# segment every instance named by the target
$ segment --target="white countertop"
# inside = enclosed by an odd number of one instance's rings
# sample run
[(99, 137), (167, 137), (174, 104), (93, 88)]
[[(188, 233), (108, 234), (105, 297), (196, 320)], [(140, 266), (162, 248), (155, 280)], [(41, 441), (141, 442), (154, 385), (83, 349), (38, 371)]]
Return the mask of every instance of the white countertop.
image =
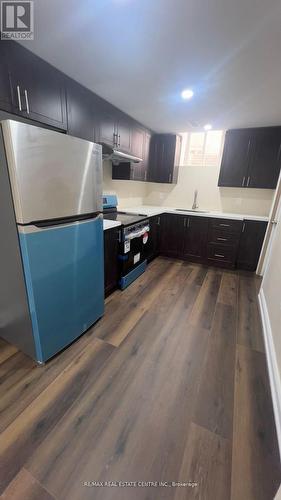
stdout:
[(105, 230), (113, 228), (117, 226), (119, 226), (122, 224), (118, 221), (115, 221), (111, 220), (103, 219), (103, 230)]
[(191, 215), (205, 217), (220, 218), (240, 220), (246, 220), (267, 221), (270, 219), (265, 216), (260, 216), (244, 214), (230, 213), (215, 211), (202, 212), (182, 211), (177, 210), (171, 207), (164, 207), (145, 205), (140, 205), (142, 206), (132, 207), (120, 208), (120, 210), (128, 212), (135, 214), (140, 214), (148, 217), (151, 216), (160, 215), (164, 213), (170, 213), (186, 215)]

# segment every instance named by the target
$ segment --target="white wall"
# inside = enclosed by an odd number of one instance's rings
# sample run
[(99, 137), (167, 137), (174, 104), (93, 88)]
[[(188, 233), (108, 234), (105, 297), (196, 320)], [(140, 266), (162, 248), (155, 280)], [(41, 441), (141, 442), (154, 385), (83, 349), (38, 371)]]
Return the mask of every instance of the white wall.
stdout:
[(112, 180), (112, 167), (110, 162), (104, 160), (103, 165), (103, 191), (107, 193), (116, 193), (118, 197), (119, 207), (123, 207), (138, 206), (144, 204), (144, 200), (146, 196), (146, 182), (130, 181)]
[(280, 379), (281, 377), (281, 221), (279, 217), (279, 222), (275, 230), (275, 233), (268, 264), (266, 269), (261, 288), (263, 292), (267, 310), (275, 353), (277, 361)]
[(259, 215), (268, 215), (270, 210), (274, 194), (274, 190), (250, 189), (228, 188), (218, 188), (217, 184), (220, 167), (194, 167), (180, 166), (179, 173), (178, 183), (174, 186), (162, 184), (148, 184), (145, 204), (168, 206), (179, 208), (190, 208), (193, 202), (194, 190), (198, 189), (199, 192), (198, 197), (199, 207), (203, 209), (216, 210), (226, 212)]
[(191, 208), (193, 201), (194, 190), (198, 189), (199, 193), (198, 198), (200, 209), (216, 210), (233, 213), (239, 213), (265, 216), (269, 215), (274, 193), (273, 190), (244, 189), (234, 188), (218, 188), (217, 184), (219, 173), (219, 167), (192, 167), (180, 166), (179, 173), (178, 183), (174, 185), (128, 181), (113, 181), (111, 177), (111, 166), (109, 162), (104, 162), (104, 191), (117, 193), (120, 207), (138, 206), (143, 204), (150, 205), (158, 205), (179, 208)]

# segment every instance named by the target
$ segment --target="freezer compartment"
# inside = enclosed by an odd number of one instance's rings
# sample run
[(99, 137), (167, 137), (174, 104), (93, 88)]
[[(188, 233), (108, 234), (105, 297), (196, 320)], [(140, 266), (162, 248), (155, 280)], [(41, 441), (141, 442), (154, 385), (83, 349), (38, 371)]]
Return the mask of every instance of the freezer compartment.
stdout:
[(17, 222), (21, 224), (29, 224), (39, 221), (56, 219), (98, 212), (102, 211), (102, 149), (100, 145), (53, 131), (10, 120), (1, 122), (4, 138), (11, 187)]
[(104, 314), (104, 274), (103, 251), (103, 234), (102, 219), (99, 215), (95, 219), (42, 229), (34, 226), (19, 227), (19, 236), (26, 284), (36, 350), (36, 357), (39, 362), (43, 362), (52, 357), (84, 332)]

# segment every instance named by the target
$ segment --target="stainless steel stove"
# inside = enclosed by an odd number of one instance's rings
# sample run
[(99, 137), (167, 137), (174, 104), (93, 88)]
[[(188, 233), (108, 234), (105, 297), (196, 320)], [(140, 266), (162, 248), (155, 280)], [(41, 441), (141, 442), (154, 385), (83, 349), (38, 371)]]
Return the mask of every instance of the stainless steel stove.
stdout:
[(150, 228), (149, 223), (149, 219), (145, 216), (116, 210), (118, 202), (116, 195), (103, 195), (103, 211), (104, 219), (119, 221), (121, 224), (121, 235), (119, 243), (119, 251), (118, 255), (120, 275), (119, 284), (121, 289), (124, 289), (128, 286), (145, 271), (147, 264), (147, 257), (149, 250), (149, 244), (148, 246)]

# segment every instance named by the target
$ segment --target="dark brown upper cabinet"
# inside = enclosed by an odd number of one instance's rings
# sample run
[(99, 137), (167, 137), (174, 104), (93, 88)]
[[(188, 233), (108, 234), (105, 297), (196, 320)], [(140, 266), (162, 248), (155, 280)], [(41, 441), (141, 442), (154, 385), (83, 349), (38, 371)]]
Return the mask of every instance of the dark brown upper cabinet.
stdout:
[(172, 134), (154, 134), (151, 139), (150, 146), (149, 169), (148, 176), (148, 180), (152, 182), (167, 183), (174, 184), (172, 183), (177, 183), (178, 175), (178, 170), (180, 155), (181, 140), (179, 136)]
[(12, 97), (10, 83), (10, 79), (8, 63), (7, 45), (6, 41), (0, 40), (0, 106), (2, 110), (8, 111), (12, 112)]
[(218, 185), (222, 187), (245, 187), (247, 180), (247, 176), (251, 143), (251, 132), (247, 129), (242, 130), (230, 130), (226, 132), (222, 160)]
[(147, 174), (149, 154), (150, 134), (147, 133), (145, 129), (139, 128), (138, 126), (134, 126), (132, 133), (132, 154), (137, 157), (143, 159), (143, 161), (139, 163), (132, 164), (131, 176), (132, 180), (147, 181)]
[(112, 165), (112, 178), (116, 180), (124, 180), (145, 181), (147, 180), (149, 160), (149, 151), (151, 135), (148, 131), (139, 127), (139, 125), (135, 125), (132, 130), (132, 145), (131, 152), (133, 155), (143, 159), (143, 161), (138, 163), (131, 163), (125, 162), (118, 165)]
[(98, 120), (96, 134), (96, 141), (100, 143), (104, 143), (112, 147), (117, 147), (118, 143), (116, 117), (115, 111), (113, 107), (108, 103), (104, 102), (104, 103), (100, 105), (99, 110)]
[(7, 47), (9, 72), (12, 104), (12, 110), (14, 113), (25, 117), (54, 127), (66, 130), (67, 128), (66, 106), (65, 83), (63, 74), (37, 56), (16, 43), (4, 42), (9, 44)]
[(218, 184), (221, 187), (233, 187), (256, 188), (275, 189), (280, 171), (280, 165), (281, 127), (269, 127), (265, 128), (230, 130), (226, 132), (224, 148)]
[(90, 141), (95, 141), (95, 132), (99, 108), (99, 99), (90, 91), (78, 83), (69, 78), (66, 79), (67, 99), (68, 131), (69, 134)]
[(253, 133), (253, 138), (252, 140), (253, 144), (249, 165), (247, 182), (247, 186), (251, 188), (261, 188), (274, 189), (276, 188), (280, 170), (281, 160), (280, 156), (281, 150), (281, 127), (270, 127), (266, 128), (256, 129)]
[(112, 147), (128, 153), (131, 153), (132, 141), (132, 120), (113, 106), (106, 102), (107, 101), (100, 100), (99, 118), (98, 121), (96, 138), (97, 142), (104, 143)]
[(144, 158), (145, 150), (145, 142), (146, 136), (145, 138), (146, 130), (136, 126), (135, 126), (132, 131), (132, 144), (131, 151), (133, 155), (139, 158)]
[(117, 142), (117, 148), (125, 152), (131, 153), (132, 147), (132, 123), (129, 117), (128, 117), (120, 112), (120, 113), (117, 114), (116, 126)]

